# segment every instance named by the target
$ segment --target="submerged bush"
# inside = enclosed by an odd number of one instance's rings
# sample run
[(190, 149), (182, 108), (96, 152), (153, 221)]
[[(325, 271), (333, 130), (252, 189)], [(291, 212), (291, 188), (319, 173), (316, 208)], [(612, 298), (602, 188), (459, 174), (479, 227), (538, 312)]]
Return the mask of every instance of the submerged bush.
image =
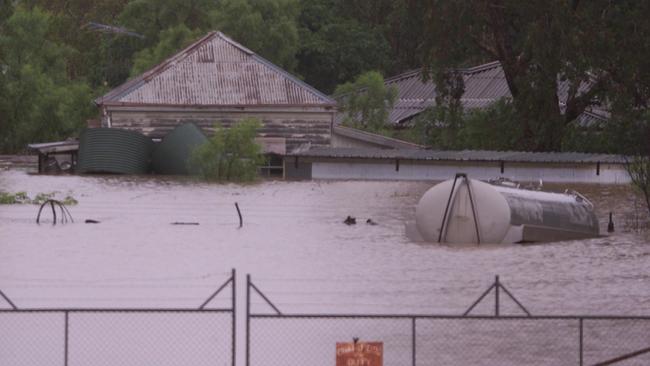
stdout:
[(26, 192), (18, 192), (13, 194), (8, 192), (0, 191), (0, 204), (21, 204), (32, 203), (31, 199), (27, 196)]
[(631, 160), (626, 162), (626, 169), (631, 180), (632, 186), (642, 194), (646, 204), (649, 214), (650, 212), (650, 157), (638, 155)]
[(256, 179), (258, 166), (264, 163), (261, 146), (255, 142), (256, 131), (262, 126), (257, 118), (247, 118), (226, 129), (216, 126), (214, 135), (205, 143), (194, 150), (190, 158), (189, 165), (190, 170), (205, 179), (215, 181), (252, 181)]
[[(0, 204), (42, 204), (49, 199), (56, 199), (56, 192), (44, 193), (38, 193), (33, 200), (28, 196), (26, 192), (8, 193), (10, 192), (0, 191)], [(79, 203), (73, 196), (67, 195), (63, 200), (59, 200), (65, 205), (75, 205)]]

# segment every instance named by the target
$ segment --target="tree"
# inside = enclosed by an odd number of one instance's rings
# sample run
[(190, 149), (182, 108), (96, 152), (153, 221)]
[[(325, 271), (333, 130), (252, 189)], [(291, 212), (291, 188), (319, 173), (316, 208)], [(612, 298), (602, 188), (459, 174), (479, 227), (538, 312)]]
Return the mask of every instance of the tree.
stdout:
[(448, 149), (452, 150), (471, 149), (494, 150), (508, 150), (515, 146), (517, 141), (521, 138), (512, 104), (507, 100), (501, 100), (484, 109), (465, 110), (459, 105), (455, 107), (445, 103), (439, 104), (425, 111), (416, 117), (412, 123), (416, 135), (422, 138), (414, 142), (431, 146), (438, 149)]
[[(501, 62), (522, 133), (519, 147), (533, 150), (555, 150), (559, 148), (566, 127), (591, 105), (616, 100), (621, 91), (628, 91), (637, 106), (648, 102), (647, 92), (648, 78), (639, 66), (648, 66), (648, 46), (645, 41), (650, 34), (647, 20), (650, 8), (647, 2), (627, 1), (613, 2), (604, 0), (584, 1), (567, 1), (561, 0), (541, 1), (494, 0), (444, 1), (428, 2), (423, 11), (426, 38), (422, 48), (423, 65), (440, 77), (478, 55)], [(560, 105), (559, 95), (566, 95), (564, 105)], [(624, 62), (624, 57), (633, 57), (634, 63)], [(558, 90), (558, 81), (565, 86)]]
[(382, 29), (360, 21), (342, 11), (345, 3), (338, 0), (317, 0), (315, 1), (305, 1), (299, 18), (301, 43), (297, 57), (299, 61), (297, 69), (298, 73), (304, 76), (306, 82), (327, 93), (333, 92), (336, 86), (352, 80), (358, 75), (371, 70), (385, 70), (390, 64), (390, 46), (383, 34)]
[(135, 54), (133, 63), (133, 67), (131, 71), (131, 76), (136, 76), (151, 68), (188, 45), (200, 35), (199, 31), (192, 31), (183, 24), (180, 24), (161, 32), (159, 43), (152, 47), (144, 49)]
[(632, 186), (638, 190), (644, 197), (649, 214), (650, 212), (650, 157), (638, 155), (626, 162), (626, 169), (631, 180)]
[(352, 83), (346, 83), (336, 88), (335, 97), (339, 102), (339, 108), (345, 114), (344, 123), (361, 128), (376, 132), (386, 127), (388, 119), (388, 110), (392, 108), (397, 96), (397, 90), (393, 87), (386, 87), (383, 78), (379, 72), (371, 71), (361, 75)]
[(212, 23), (215, 28), (220, 30), (238, 42), (288, 71), (293, 71), (296, 66), (296, 53), (298, 49), (299, 38), (296, 20), (300, 9), (298, 0), (269, 0), (265, 1), (247, 0), (223, 0), (211, 14)]
[(204, 31), (210, 29), (211, 24), (210, 15), (216, 8), (215, 2), (210, 0), (131, 0), (124, 8), (119, 17), (120, 24), (145, 36), (144, 48), (154, 47), (160, 40), (163, 31), (176, 27), (182, 24), (189, 29), (194, 31), (198, 29)]
[(0, 113), (3, 117), (0, 126), (0, 150), (9, 153), (22, 151), (28, 142), (49, 141), (69, 137), (81, 128), (87, 119), (96, 112), (91, 103), (92, 95), (90, 88), (81, 80), (71, 80), (67, 72), (67, 61), (73, 50), (65, 45), (51, 40), (52, 17), (38, 8), (28, 10), (19, 6), (3, 26), (0, 36), (0, 101)]
[(257, 176), (257, 167), (264, 162), (261, 146), (255, 142), (256, 132), (261, 126), (260, 120), (253, 118), (247, 118), (226, 129), (216, 126), (214, 135), (204, 144), (195, 149), (190, 159), (190, 170), (195, 172), (204, 179), (216, 181), (253, 181)]

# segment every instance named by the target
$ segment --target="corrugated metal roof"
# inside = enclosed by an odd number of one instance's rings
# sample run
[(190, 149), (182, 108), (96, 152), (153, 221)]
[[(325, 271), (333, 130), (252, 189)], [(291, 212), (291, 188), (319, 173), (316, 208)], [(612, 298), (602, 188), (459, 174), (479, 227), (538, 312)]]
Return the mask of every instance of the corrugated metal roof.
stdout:
[(145, 105), (200, 105), (210, 106), (281, 105), (334, 105), (335, 101), (263, 58), (219, 32), (212, 32), (180, 52), (150, 70), (118, 87), (95, 101), (97, 105), (108, 104)]
[[(465, 87), (465, 91), (461, 99), (463, 106), (468, 109), (485, 108), (502, 98), (511, 98), (511, 96), (504, 72), (499, 61), (489, 63), (462, 70)], [(416, 70), (401, 74), (386, 80), (386, 86), (395, 86), (398, 91), (398, 97), (393, 109), (389, 112), (389, 121), (394, 124), (399, 124), (430, 107), (435, 105), (436, 89), (433, 81), (422, 82), (421, 72)], [(607, 119), (607, 115), (604, 111), (590, 110), (588, 116), (580, 116), (578, 121), (586, 121), (592, 124), (599, 119), (603, 121)], [(561, 104), (564, 104), (567, 97), (569, 86), (568, 82), (559, 81), (557, 94)], [(579, 89), (582, 93), (588, 89), (588, 83), (583, 83)]]
[(512, 162), (567, 163), (606, 163), (621, 164), (625, 163), (625, 157), (617, 155), (581, 153), (575, 152), (529, 152), (507, 151), (467, 150), (458, 151), (403, 149), (346, 148), (314, 148), (307, 151), (293, 154), (302, 157), (329, 158), (388, 159), (443, 161), (471, 161)]
[(341, 126), (334, 126), (332, 133), (334, 134), (348, 137), (374, 144), (383, 146), (387, 148), (396, 149), (424, 149), (425, 146), (401, 140), (362, 130)]

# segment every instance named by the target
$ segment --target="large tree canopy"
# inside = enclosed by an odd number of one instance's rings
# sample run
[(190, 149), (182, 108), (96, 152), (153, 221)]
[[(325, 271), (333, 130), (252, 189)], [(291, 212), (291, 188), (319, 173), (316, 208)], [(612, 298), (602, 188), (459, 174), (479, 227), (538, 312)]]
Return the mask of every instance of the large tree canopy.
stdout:
[[(544, 150), (558, 149), (566, 126), (573, 121), (589, 106), (600, 103), (617, 104), (620, 96), (627, 94), (623, 99), (627, 108), (645, 106), (648, 96), (647, 63), (648, 18), (650, 7), (649, 2), (594, 0), (590, 1), (570, 0), (521, 1), (515, 0), (479, 0), (453, 1), (440, 0), (430, 2), (419, 11), (426, 19), (425, 39), (421, 54), (424, 65), (436, 74), (436, 79), (440, 84), (452, 74), (448, 71), (467, 64), (467, 60), (482, 58), (500, 61), (511, 93), (514, 107), (523, 133), (520, 145), (523, 149)], [(558, 81), (564, 85), (560, 90)], [(630, 56), (633, 62), (625, 61)]]
[(26, 141), (46, 141), (64, 138), (84, 124), (86, 119), (93, 114), (93, 107), (91, 103), (91, 90), (83, 81), (71, 79), (68, 72), (66, 60), (70, 59), (72, 49), (55, 41), (51, 31), (53, 20), (48, 14), (37, 8), (29, 10), (17, 9), (2, 26), (2, 33), (0, 37), (0, 117), (0, 146), (7, 151), (19, 151), (24, 149)]

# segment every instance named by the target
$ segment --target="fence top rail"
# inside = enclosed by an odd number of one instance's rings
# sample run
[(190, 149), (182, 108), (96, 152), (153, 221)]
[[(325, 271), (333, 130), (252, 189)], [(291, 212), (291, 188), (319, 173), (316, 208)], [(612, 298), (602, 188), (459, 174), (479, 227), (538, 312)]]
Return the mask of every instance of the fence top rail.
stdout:
[(442, 315), (414, 314), (281, 314), (250, 314), (250, 318), (274, 318), (278, 319), (287, 318), (304, 319), (308, 318), (319, 319), (348, 319), (350, 318), (369, 319), (450, 319), (469, 320), (474, 319), (497, 320), (596, 320), (646, 320), (650, 321), (650, 315), (629, 316), (623, 315), (536, 315), (529, 316), (525, 315)]
[(233, 308), (205, 308), (201, 309), (191, 308), (23, 308), (19, 309), (0, 309), (0, 314), (19, 313), (229, 313), (233, 312)]

